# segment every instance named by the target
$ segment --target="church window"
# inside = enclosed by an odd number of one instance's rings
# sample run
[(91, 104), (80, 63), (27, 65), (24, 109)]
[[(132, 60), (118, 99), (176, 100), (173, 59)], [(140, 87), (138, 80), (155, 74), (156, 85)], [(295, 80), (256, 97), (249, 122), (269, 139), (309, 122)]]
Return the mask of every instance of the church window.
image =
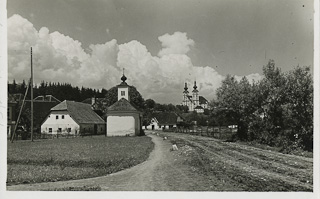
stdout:
[(121, 96), (125, 96), (125, 91), (121, 91)]

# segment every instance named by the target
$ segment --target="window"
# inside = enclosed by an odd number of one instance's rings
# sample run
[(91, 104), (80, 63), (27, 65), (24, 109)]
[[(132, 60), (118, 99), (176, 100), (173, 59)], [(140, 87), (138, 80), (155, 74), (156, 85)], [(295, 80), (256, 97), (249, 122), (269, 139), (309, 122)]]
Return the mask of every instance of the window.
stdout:
[(60, 116), (56, 115), (56, 119), (59, 119), (59, 117)]
[(69, 128), (66, 130), (70, 133), (71, 132), (71, 128)]
[(52, 133), (52, 128), (49, 128), (49, 133)]
[(58, 128), (58, 132), (62, 132), (62, 129), (60, 128)]
[(125, 91), (121, 91), (121, 96), (125, 96)]
[(62, 119), (64, 119), (64, 115), (62, 115)]

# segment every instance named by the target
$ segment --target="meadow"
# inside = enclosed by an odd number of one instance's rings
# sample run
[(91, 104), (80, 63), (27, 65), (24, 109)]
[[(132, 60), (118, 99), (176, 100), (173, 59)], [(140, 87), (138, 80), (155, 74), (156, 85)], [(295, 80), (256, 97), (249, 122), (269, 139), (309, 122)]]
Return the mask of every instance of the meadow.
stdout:
[(7, 161), (7, 185), (35, 183), (60, 181), (87, 178), (101, 176), (116, 172), (136, 165), (146, 160), (153, 149), (154, 145), (150, 137), (143, 136), (141, 137), (115, 137), (94, 136), (90, 137), (65, 139), (67, 138), (58, 139), (36, 140), (34, 142), (28, 141), (17, 141), (13, 143), (8, 142)]

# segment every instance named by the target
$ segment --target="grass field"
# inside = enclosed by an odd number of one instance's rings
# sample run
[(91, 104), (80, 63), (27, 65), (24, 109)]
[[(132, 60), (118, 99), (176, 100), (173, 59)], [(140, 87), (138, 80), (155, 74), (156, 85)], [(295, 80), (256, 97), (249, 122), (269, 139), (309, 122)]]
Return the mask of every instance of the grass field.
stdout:
[(250, 146), (245, 144), (237, 143), (225, 142), (216, 139), (177, 133), (161, 133), (161, 136), (167, 136), (170, 141), (176, 144), (179, 148), (178, 154), (179, 158), (184, 158), (184, 164), (188, 165), (191, 169), (207, 180), (202, 187), (208, 187), (212, 186), (216, 191), (307, 191), (309, 192), (313, 190), (313, 158), (294, 155), (284, 154), (268, 149), (268, 150)]
[(154, 145), (150, 138), (145, 136), (141, 137), (114, 137), (95, 136), (91, 137), (66, 139), (42, 140), (37, 140), (33, 142), (27, 141), (19, 141), (12, 143), (8, 142), (8, 151), (7, 162), (8, 166), (7, 175), (7, 185), (26, 183), (46, 182), (78, 179), (101, 176), (119, 171), (138, 164), (146, 160), (153, 149)]

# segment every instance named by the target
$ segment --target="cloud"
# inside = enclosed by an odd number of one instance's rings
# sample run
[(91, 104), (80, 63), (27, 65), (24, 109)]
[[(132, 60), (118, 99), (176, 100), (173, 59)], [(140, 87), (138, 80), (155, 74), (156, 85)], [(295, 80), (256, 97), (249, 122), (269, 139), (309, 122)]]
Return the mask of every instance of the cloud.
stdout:
[[(152, 56), (145, 45), (135, 40), (119, 45), (115, 39), (102, 44), (90, 45), (86, 52), (83, 48), (81, 42), (56, 31), (51, 33), (48, 28), (43, 27), (38, 31), (34, 28), (33, 24), (19, 15), (14, 15), (8, 19), (8, 59), (9, 64), (8, 73), (8, 79), (20, 81), (30, 79), (30, 47), (33, 46), (33, 58), (35, 83), (41, 83), (39, 81), (68, 82), (76, 86), (81, 86), (99, 89), (104, 88), (108, 89), (120, 83), (120, 78), (122, 74), (122, 68), (125, 68), (125, 74), (128, 79), (128, 84), (133, 85), (138, 89), (145, 99), (151, 98), (161, 103), (166, 103), (181, 104), (184, 82), (188, 83), (190, 92), (192, 90), (193, 82), (196, 79), (200, 94), (210, 100), (214, 97), (216, 89), (220, 86), (221, 82), (225, 77), (209, 66), (194, 66), (190, 58), (187, 54), (195, 43), (193, 40), (188, 38), (186, 33), (176, 32), (171, 35), (167, 34), (159, 37), (162, 47), (157, 56)], [(258, 80), (261, 76), (258, 74), (251, 74), (247, 76), (249, 81)]]
[(186, 33), (176, 32), (172, 35), (166, 34), (159, 37), (158, 38), (161, 43), (163, 48), (159, 51), (158, 55), (161, 57), (165, 55), (174, 54), (185, 54), (190, 51), (190, 47), (194, 45), (194, 41), (192, 39), (188, 39)]

